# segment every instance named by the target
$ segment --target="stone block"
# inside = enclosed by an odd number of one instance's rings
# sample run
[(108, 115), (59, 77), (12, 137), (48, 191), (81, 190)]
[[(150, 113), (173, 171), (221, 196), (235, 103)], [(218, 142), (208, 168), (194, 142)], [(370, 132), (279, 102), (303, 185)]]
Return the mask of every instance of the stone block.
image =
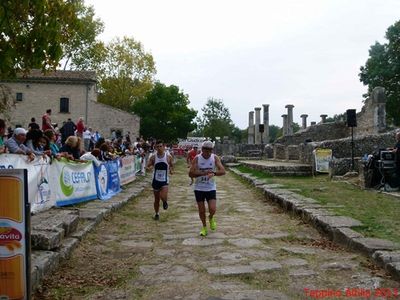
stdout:
[(246, 265), (239, 265), (235, 266), (231, 266), (215, 267), (211, 267), (207, 269), (208, 274), (219, 275), (235, 275), (246, 274), (255, 273), (254, 269), (250, 266)]
[(390, 241), (381, 239), (373, 238), (353, 238), (350, 244), (351, 248), (362, 252), (370, 256), (376, 251), (381, 250), (395, 250), (399, 249), (399, 245)]
[(32, 249), (39, 250), (52, 250), (59, 247), (64, 236), (64, 229), (60, 228), (55, 228), (52, 230), (42, 230), (32, 229), (31, 234), (31, 245)]
[(332, 239), (333, 235), (333, 232), (334, 228), (347, 227), (351, 227), (362, 226), (361, 222), (355, 219), (349, 217), (339, 216), (316, 216), (312, 221), (314, 225), (325, 233)]
[(62, 260), (69, 259), (71, 255), (73, 250), (78, 246), (79, 242), (80, 241), (76, 238), (67, 238), (63, 240), (57, 252), (60, 254), (60, 259)]
[(85, 208), (83, 208), (79, 210), (80, 219), (93, 221), (96, 225), (103, 220), (104, 216), (110, 213), (111, 212), (106, 209), (97, 209), (93, 208), (91, 209)]
[(33, 275), (32, 285), (33, 289), (38, 287), (43, 278), (47, 276), (57, 269), (59, 265), (60, 261), (60, 254), (56, 252), (48, 251), (32, 251), (31, 258), (31, 275)]
[(78, 225), (79, 220), (78, 211), (74, 210), (62, 209), (51, 209), (32, 216), (31, 221), (31, 225), (32, 229), (41, 230), (56, 230), (60, 228), (64, 229), (64, 232), (66, 236), (75, 231)]
[(85, 224), (70, 236), (70, 237), (75, 238), (79, 239), (77, 240), (81, 240), (93, 229), (94, 229), (97, 224), (93, 221), (89, 221), (89, 222)]
[(387, 264), (391, 263), (396, 262), (400, 263), (400, 251), (384, 251), (380, 250), (373, 253), (372, 257), (376, 262), (382, 266), (384, 266)]
[(359, 233), (347, 227), (342, 227), (338, 228), (334, 228), (333, 231), (332, 240), (336, 243), (349, 247), (353, 239), (358, 238), (362, 238), (363, 236)]

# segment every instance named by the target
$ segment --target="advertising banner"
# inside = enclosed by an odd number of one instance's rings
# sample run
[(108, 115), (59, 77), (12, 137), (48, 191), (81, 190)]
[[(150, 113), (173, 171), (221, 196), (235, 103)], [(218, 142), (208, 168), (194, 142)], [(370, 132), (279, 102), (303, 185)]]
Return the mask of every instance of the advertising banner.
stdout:
[(107, 200), (121, 191), (118, 171), (119, 169), (119, 164), (118, 159), (114, 161), (110, 161), (103, 163), (98, 167), (94, 166), (96, 177), (97, 197), (102, 200)]
[(121, 185), (124, 185), (129, 183), (135, 180), (135, 173), (136, 175), (135, 166), (135, 156), (131, 155), (119, 158), (119, 176)]
[(57, 206), (61, 206), (73, 204), (97, 198), (94, 169), (91, 161), (85, 162), (77, 162), (69, 161), (65, 159), (54, 160), (50, 170), (51, 179), (50, 184), (55, 195), (55, 201)]
[(27, 188), (27, 171), (20, 169), (2, 169), (0, 172), (0, 265), (0, 295), (1, 299), (30, 299), (30, 237), (29, 233), (30, 223), (30, 206), (28, 201)]
[(15, 154), (2, 154), (0, 157), (0, 170), (5, 169), (28, 169), (28, 199), (31, 204), (31, 209), (34, 213), (48, 209), (55, 205), (55, 198), (52, 192), (51, 185), (49, 184), (50, 178), (50, 162), (49, 158), (44, 158), (40, 156), (36, 158), (31, 162), (28, 161), (27, 156)]
[(330, 149), (324, 149), (318, 148), (314, 150), (315, 160), (315, 167), (317, 172), (324, 173), (329, 173), (329, 162), (331, 161), (332, 157), (332, 150)]

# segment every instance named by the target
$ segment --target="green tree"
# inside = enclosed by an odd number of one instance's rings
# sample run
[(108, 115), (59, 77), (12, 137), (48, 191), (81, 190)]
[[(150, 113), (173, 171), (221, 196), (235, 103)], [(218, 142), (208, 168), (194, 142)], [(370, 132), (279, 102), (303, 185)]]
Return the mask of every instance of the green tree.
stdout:
[[(105, 56), (101, 63), (96, 70), (99, 77), (99, 85), (100, 93), (97, 101), (131, 112), (134, 101), (138, 100), (144, 97), (147, 92), (150, 91), (153, 85), (153, 78), (156, 72), (154, 61), (152, 55), (145, 52), (141, 43), (136, 41), (133, 38), (125, 37), (123, 39), (117, 38), (110, 42), (105, 48)], [(100, 48), (97, 49), (101, 52)]]
[(77, 19), (77, 29), (65, 45), (63, 49), (65, 62), (64, 63), (64, 70), (68, 67), (72, 69), (79, 69), (84, 70), (96, 68), (90, 68), (89, 62), (93, 65), (99, 64), (97, 59), (99, 48), (104, 47), (103, 42), (95, 40), (104, 30), (104, 24), (100, 19), (95, 17), (95, 12), (93, 6), (85, 6), (84, 1), (82, 0), (75, 0), (76, 13)]
[(369, 57), (365, 65), (360, 67), (360, 80), (363, 84), (368, 86), (368, 92), (371, 93), (374, 88), (380, 86), (386, 89), (387, 102), (386, 107), (388, 122), (398, 126), (400, 125), (400, 20), (387, 29), (385, 36), (389, 43), (381, 44), (377, 42), (369, 49)]
[(279, 127), (275, 125), (269, 125), (269, 142), (271, 143), (275, 141), (281, 134), (282, 136), (282, 129)]
[(167, 86), (157, 81), (153, 88), (146, 94), (144, 98), (139, 99), (133, 103), (133, 111), (141, 118), (140, 125), (140, 134), (147, 138), (152, 137), (160, 139), (170, 142), (175, 141), (179, 138), (186, 138), (188, 133), (194, 130), (196, 126), (193, 121), (197, 113), (195, 110), (189, 108), (189, 99), (187, 95), (180, 91), (178, 87), (174, 85)]
[(213, 141), (217, 137), (223, 138), (225, 136), (231, 137), (234, 130), (234, 126), (231, 119), (229, 109), (224, 105), (222, 100), (220, 99), (209, 98), (206, 104), (202, 109), (202, 116), (197, 118), (198, 129), (202, 134), (203, 136), (211, 138)]
[(41, 0), (23, 1), (0, 1), (0, 79), (7, 79), (15, 77), (17, 73), (22, 72), (26, 73), (33, 68), (38, 68), (44, 70), (55, 69), (63, 55), (62, 48), (79, 29), (77, 19), (77, 1), (51, 0), (53, 1)]

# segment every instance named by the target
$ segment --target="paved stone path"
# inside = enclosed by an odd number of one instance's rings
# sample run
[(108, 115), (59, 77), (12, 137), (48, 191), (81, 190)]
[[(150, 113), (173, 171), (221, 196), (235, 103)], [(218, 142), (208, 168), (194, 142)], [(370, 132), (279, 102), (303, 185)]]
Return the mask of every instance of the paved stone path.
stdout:
[[(210, 232), (206, 239), (198, 236), (201, 225), (198, 217), (192, 189), (189, 185), (186, 166), (180, 164), (175, 175), (171, 179), (169, 209), (161, 212), (159, 222), (152, 220), (153, 211), (152, 207), (153, 197), (150, 188), (120, 211), (104, 222), (78, 247), (71, 260), (53, 277), (46, 282), (47, 289), (37, 296), (41, 299), (50, 299), (56, 294), (69, 299), (311, 299), (305, 290), (330, 290), (342, 294), (345, 299), (346, 288), (351, 288), (355, 292), (374, 293), (376, 288), (389, 288), (392, 293), (400, 284), (391, 280), (364, 257), (344, 250), (328, 242), (314, 229), (300, 220), (284, 213), (280, 209), (265, 202), (262, 195), (230, 173), (217, 179), (218, 190), (217, 217), (218, 227), (216, 232)], [(364, 297), (352, 297), (352, 299), (367, 299)]]

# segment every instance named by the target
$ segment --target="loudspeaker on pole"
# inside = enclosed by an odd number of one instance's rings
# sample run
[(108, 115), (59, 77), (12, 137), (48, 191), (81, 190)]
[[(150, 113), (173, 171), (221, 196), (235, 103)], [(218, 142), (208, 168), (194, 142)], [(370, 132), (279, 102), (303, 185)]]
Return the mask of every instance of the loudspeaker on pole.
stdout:
[(262, 133), (264, 132), (264, 124), (259, 124), (259, 132)]
[(346, 111), (347, 121), (347, 126), (350, 127), (357, 127), (357, 126), (356, 109), (349, 109)]

